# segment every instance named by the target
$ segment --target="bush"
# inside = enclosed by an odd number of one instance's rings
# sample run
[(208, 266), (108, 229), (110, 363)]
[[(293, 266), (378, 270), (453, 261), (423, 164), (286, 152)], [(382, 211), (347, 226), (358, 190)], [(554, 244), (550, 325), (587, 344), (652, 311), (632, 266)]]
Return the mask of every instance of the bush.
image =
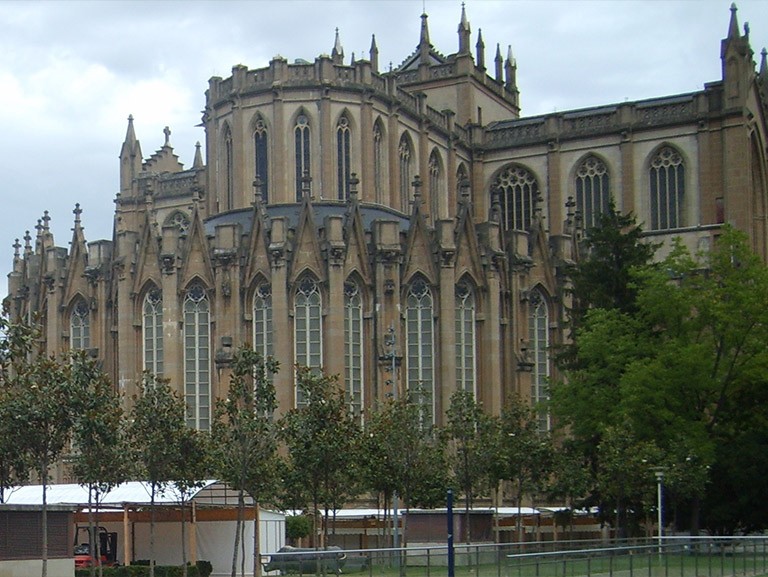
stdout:
[(197, 560), (196, 565), (200, 577), (209, 577), (212, 572), (212, 566), (211, 562), (204, 560)]
[[(103, 568), (103, 577), (148, 577), (150, 573), (148, 561), (146, 564), (134, 564), (126, 566), (110, 567)], [(155, 577), (183, 577), (183, 566), (171, 566), (155, 565)], [(210, 563), (206, 561), (198, 562), (199, 563), (207, 563), (210, 570), (206, 573), (202, 573), (198, 566), (187, 566), (187, 572), (188, 577), (198, 577), (210, 575), (212, 568)], [(79, 569), (75, 571), (75, 577), (90, 577), (90, 569)]]
[(312, 529), (312, 523), (309, 517), (302, 515), (298, 515), (296, 516), (288, 516), (285, 520), (285, 530), (287, 539), (292, 541), (309, 536)]

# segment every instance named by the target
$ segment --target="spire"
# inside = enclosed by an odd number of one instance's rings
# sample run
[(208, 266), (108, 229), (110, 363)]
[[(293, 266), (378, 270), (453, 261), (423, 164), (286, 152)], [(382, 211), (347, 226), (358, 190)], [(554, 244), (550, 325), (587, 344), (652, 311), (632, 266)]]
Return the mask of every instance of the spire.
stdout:
[(728, 33), (728, 40), (731, 40), (739, 38), (739, 29), (737, 15), (737, 8), (735, 3), (732, 3), (730, 7), (731, 14)]
[(501, 44), (497, 43), (497, 47), (495, 59), (495, 78), (497, 82), (502, 83), (503, 81), (503, 60), (500, 49), (500, 45)]
[(765, 80), (768, 75), (768, 69), (767, 58), (768, 52), (764, 46), (761, 52), (761, 58), (759, 72), (759, 77), (764, 80)]
[(482, 37), (482, 33), (481, 29), (478, 29), (478, 37), (476, 45), (476, 62), (477, 68), (484, 72), (485, 69), (485, 45)]
[(429, 36), (428, 24), (427, 21), (428, 17), (426, 13), (422, 13), (421, 18), (421, 27), (419, 47), (420, 57), (420, 66), (429, 65), (429, 55), (431, 46)]
[(338, 26), (335, 30), (335, 40), (331, 55), (333, 60), (334, 64), (343, 64), (344, 55), (344, 51), (340, 41), (339, 32)]
[(132, 184), (134, 180), (142, 170), (142, 161), (143, 161), (140, 144), (136, 137), (133, 122), (133, 116), (129, 114), (128, 121), (128, 125), (125, 138), (121, 148), (119, 157), (120, 161), (120, 189), (121, 193), (125, 193), (130, 192)]
[(505, 87), (510, 90), (513, 90), (516, 86), (516, 63), (511, 49), (511, 45), (509, 45), (508, 48), (507, 58), (505, 62), (505, 77), (506, 75)]
[(459, 47), (458, 54), (464, 54), (469, 53), (470, 49), (469, 45), (470, 41), (470, 26), (467, 20), (464, 3), (462, 3), (461, 19), (458, 27), (459, 43)]
[(203, 162), (201, 150), (201, 145), (199, 141), (197, 141), (195, 147), (195, 152), (193, 166), (194, 169), (199, 169), (203, 168)]
[(376, 43), (375, 34), (373, 34), (370, 49), (370, 58), (371, 65), (373, 72), (378, 72), (378, 56), (379, 52)]

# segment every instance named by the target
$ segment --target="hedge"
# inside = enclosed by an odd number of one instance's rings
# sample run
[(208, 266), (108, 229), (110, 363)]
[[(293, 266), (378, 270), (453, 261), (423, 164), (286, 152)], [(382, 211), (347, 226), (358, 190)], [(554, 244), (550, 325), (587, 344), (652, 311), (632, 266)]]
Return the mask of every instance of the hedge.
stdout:
[[(103, 577), (149, 577), (150, 573), (148, 564), (135, 564), (126, 566), (108, 567), (103, 567)], [(212, 571), (212, 566), (210, 562), (206, 561), (198, 561), (196, 565), (187, 567), (187, 573), (188, 577), (209, 577)], [(155, 565), (155, 577), (183, 577), (183, 566), (171, 566)], [(91, 577), (90, 569), (77, 569), (75, 572), (75, 577)], [(95, 573), (98, 575), (98, 568)]]

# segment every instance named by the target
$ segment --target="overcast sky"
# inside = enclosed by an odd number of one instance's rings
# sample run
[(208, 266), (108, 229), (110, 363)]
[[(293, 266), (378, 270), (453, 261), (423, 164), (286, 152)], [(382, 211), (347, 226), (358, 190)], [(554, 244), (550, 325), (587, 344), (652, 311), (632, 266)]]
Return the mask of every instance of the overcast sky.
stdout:
[[(423, 5), (429, 16), (430, 39), (437, 50), (445, 54), (456, 52), (461, 3), (453, 0), (249, 1), (0, 1), (0, 200), (0, 268), (5, 276), (11, 269), (14, 239), (22, 237), (48, 209), (57, 246), (69, 246), (74, 204), (80, 202), (87, 241), (111, 237), (113, 202), (118, 186), (118, 156), (131, 113), (145, 158), (164, 144), (163, 126), (171, 127), (171, 143), (185, 166), (191, 166), (196, 141), (204, 142), (204, 133), (199, 127), (208, 78), (212, 76), (229, 77), (232, 65), (243, 64), (252, 69), (266, 66), (274, 55), (312, 60), (321, 53), (330, 53), (338, 26), (346, 62), (353, 54), (367, 58), (372, 34), (376, 35), (381, 69), (398, 64), (417, 47)], [(728, 30), (730, 2), (724, 0), (564, 1), (465, 0), (474, 46), (478, 29), (482, 30), (489, 70), (499, 42), (503, 55), (510, 44), (518, 65), (518, 84), (524, 116), (700, 90), (706, 82), (720, 79), (720, 41)], [(739, 26), (749, 21), (756, 63), (768, 39), (768, 0), (739, 0)], [(0, 298), (7, 293), (5, 278), (0, 281)]]

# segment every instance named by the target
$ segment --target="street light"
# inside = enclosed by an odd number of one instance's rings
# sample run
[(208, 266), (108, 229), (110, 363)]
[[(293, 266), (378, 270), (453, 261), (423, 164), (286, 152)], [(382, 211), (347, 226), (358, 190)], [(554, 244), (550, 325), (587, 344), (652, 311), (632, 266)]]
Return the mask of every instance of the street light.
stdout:
[(663, 468), (660, 467), (653, 469), (657, 484), (657, 511), (658, 533), (658, 550), (660, 556), (662, 554), (663, 540), (663, 481), (665, 472)]

